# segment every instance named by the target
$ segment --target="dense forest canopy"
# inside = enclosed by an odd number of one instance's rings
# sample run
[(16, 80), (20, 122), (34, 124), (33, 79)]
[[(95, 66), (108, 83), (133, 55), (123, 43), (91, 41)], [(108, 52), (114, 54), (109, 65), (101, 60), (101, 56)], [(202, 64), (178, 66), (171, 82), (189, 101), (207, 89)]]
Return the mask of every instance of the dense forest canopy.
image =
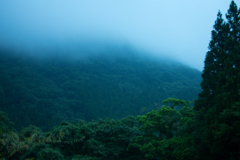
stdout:
[[(18, 159), (23, 160), (29, 159), (80, 160), (131, 160), (135, 159), (144, 160), (240, 160), (240, 50), (240, 8), (232, 1), (226, 16), (226, 22), (219, 11), (213, 28), (212, 37), (204, 63), (205, 64), (201, 79), (198, 71), (178, 63), (163, 60), (150, 59), (134, 54), (109, 58), (92, 56), (86, 61), (69, 62), (61, 59), (51, 59), (37, 60), (11, 54), (3, 50), (0, 55), (1, 83), (0, 87), (1, 109), (6, 112), (0, 111), (0, 158), (12, 160)], [(199, 91), (198, 98), (194, 102), (194, 106), (190, 108), (195, 92)], [(200, 79), (202, 91), (197, 87)], [(111, 118), (91, 120), (106, 116)], [(39, 126), (31, 125), (27, 122), (32, 122)], [(21, 131), (16, 129), (26, 125)], [(186, 99), (177, 99), (178, 95)], [(60, 124), (59, 120), (64, 120)], [(56, 125), (50, 129), (51, 125)]]
[(182, 64), (169, 59), (159, 58), (149, 56), (135, 52), (129, 49), (124, 49), (116, 51), (113, 49), (108, 51), (110, 53), (93, 54), (84, 58), (70, 58), (54, 57), (54, 54), (40, 58), (36, 58), (28, 54), (24, 55), (6, 50), (1, 50), (0, 66), (1, 74), (0, 82), (1, 82), (0, 92), (2, 95), (1, 109), (9, 114), (10, 119), (15, 123), (17, 128), (25, 127), (31, 124), (36, 125), (44, 130), (48, 130), (55, 125), (59, 124), (63, 120), (69, 121), (82, 119), (89, 121), (100, 118), (122, 118), (128, 115), (137, 115), (145, 113), (142, 108), (146, 107), (149, 111), (162, 105), (162, 101), (170, 97), (192, 101), (196, 99), (200, 89), (199, 85), (201, 81), (200, 71), (188, 67)]

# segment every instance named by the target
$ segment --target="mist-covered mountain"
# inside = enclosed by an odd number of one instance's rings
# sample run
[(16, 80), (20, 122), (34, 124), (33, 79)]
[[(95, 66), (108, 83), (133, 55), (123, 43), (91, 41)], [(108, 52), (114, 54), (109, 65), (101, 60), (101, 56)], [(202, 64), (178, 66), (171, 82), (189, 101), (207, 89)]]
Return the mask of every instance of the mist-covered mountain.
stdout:
[(44, 130), (48, 130), (53, 126), (59, 124), (62, 120), (71, 121), (82, 119), (89, 121), (101, 118), (122, 118), (128, 115), (137, 115), (145, 113), (144, 107), (149, 111), (155, 108), (161, 108), (162, 101), (170, 97), (192, 101), (196, 99), (199, 92), (200, 92), (201, 72), (175, 61), (164, 58), (159, 58), (136, 53), (132, 50), (124, 49), (121, 50), (111, 49), (104, 53), (100, 54), (95, 54), (82, 58), (75, 57), (69, 58), (66, 53), (61, 56), (55, 56), (59, 54), (51, 54), (51, 56), (44, 56), (40, 58), (10, 50), (2, 49), (0, 55), (0, 110), (8, 113), (9, 117), (15, 124), (17, 129), (32, 124), (38, 126)]

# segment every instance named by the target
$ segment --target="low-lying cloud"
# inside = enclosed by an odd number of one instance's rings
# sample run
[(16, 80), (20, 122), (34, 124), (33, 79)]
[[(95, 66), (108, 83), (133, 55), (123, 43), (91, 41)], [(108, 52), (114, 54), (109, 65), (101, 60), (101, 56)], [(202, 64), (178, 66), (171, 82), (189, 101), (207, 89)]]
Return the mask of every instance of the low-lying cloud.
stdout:
[[(125, 0), (121, 1), (109, 1), (105, 0), (101, 1), (94, 0), (90, 1), (79, 1), (75, 0), (67, 1), (58, 1), (54, 0), (50, 1), (45, 0), (37, 1), (26, 0), (22, 1), (4, 1), (0, 1), (0, 45), (23, 49), (33, 53), (40, 53), (35, 50), (45, 50), (57, 48), (61, 50), (72, 47), (77, 44), (82, 44), (83, 48), (87, 46), (89, 50), (95, 50), (103, 48), (112, 44), (120, 45), (130, 44), (135, 48), (146, 51), (153, 54), (168, 56), (200, 70), (203, 70), (203, 63), (207, 49), (211, 36), (211, 32), (218, 10), (221, 10), (224, 16), (228, 8), (231, 1), (221, 1), (215, 0), (209, 1), (205, 0), (201, 1), (197, 1), (185, 0), (181, 1), (175, 0), (171, 1), (145, 1), (137, 0), (129, 1)], [(88, 44), (94, 44), (93, 46)]]

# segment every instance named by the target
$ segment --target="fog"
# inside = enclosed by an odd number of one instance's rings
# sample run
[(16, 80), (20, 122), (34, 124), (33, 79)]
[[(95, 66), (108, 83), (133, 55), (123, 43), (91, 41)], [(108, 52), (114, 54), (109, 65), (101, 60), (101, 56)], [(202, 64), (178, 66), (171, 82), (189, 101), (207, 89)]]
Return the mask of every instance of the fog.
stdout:
[[(166, 1), (154, 0), (150, 1), (136, 0), (123, 0), (119, 1), (101, 0), (72, 0), (68, 1), (64, 0), (53, 0), (49, 1), (45, 0), (34, 0), (14, 1), (2, 0), (0, 3), (0, 47), (7, 47), (27, 51), (30, 53), (39, 54), (39, 50), (44, 51), (54, 49), (61, 51), (68, 50), (67, 54), (72, 55), (78, 49), (82, 47), (97, 52), (111, 46), (130, 46), (140, 51), (147, 52), (151, 54), (162, 56), (167, 56), (197, 69), (201, 71), (203, 68), (205, 55), (208, 49), (208, 44), (211, 38), (211, 32), (219, 9), (224, 17), (230, 5), (231, 0), (204, 0), (200, 1), (186, 0), (179, 1), (179, 0)], [(240, 2), (236, 2), (238, 6)]]

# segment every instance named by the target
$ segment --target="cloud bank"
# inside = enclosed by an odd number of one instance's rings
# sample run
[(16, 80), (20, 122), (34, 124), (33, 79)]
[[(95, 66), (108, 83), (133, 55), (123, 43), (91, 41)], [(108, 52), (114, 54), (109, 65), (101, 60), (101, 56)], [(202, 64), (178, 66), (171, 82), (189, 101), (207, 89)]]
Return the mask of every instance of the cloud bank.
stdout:
[(211, 31), (219, 9), (224, 15), (227, 11), (231, 1), (208, 0), (196, 1), (186, 0), (180, 1), (176, 0), (168, 1), (161, 1), (155, 0), (151, 1), (141, 0), (133, 0), (129, 1), (125, 0), (118, 1), (102, 0), (103, 1), (93, 0), (89, 1), (83, 0), (58, 1), (36, 0), (12, 1), (2, 0), (0, 4), (0, 46), (9, 46), (30, 51), (33, 51), (40, 48), (50, 48), (55, 47), (64, 48), (64, 46), (73, 42), (81, 42), (82, 45), (86, 44), (101, 44), (100, 48), (107, 44), (120, 44), (118, 45), (130, 44), (140, 50), (148, 51), (150, 53), (161, 56), (168, 56), (200, 70), (203, 70), (203, 63), (209, 42), (211, 38)]

